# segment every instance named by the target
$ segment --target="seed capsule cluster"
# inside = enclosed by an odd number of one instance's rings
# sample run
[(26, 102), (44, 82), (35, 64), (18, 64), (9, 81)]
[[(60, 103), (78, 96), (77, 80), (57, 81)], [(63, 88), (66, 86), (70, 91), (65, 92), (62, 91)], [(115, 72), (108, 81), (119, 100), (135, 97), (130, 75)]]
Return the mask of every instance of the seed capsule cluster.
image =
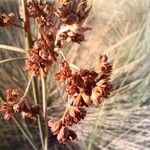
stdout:
[[(87, 0), (58, 0), (52, 1), (42, 2), (38, 0), (27, 0), (27, 3), (25, 7), (26, 13), (26, 18), (34, 20), (38, 28), (39, 34), (33, 42), (31, 37), (31, 47), (26, 50), (26, 57), (25, 70), (31, 74), (31, 77), (36, 77), (40, 76), (44, 77), (48, 76), (48, 71), (54, 62), (58, 62), (59, 51), (65, 43), (73, 42), (80, 43), (85, 40), (85, 32), (92, 29), (83, 25), (85, 20), (88, 16), (90, 12), (92, 7), (88, 7)], [(112, 66), (108, 61), (108, 57), (105, 55), (99, 55), (99, 56), (93, 68), (89, 69), (78, 69), (74, 71), (67, 60), (62, 60), (59, 64), (58, 69), (54, 76), (55, 81), (60, 81), (64, 83), (66, 88), (66, 92), (68, 96), (68, 104), (64, 113), (62, 117), (54, 119), (48, 121), (48, 126), (59, 142), (64, 144), (70, 140), (73, 140), (77, 138), (77, 135), (75, 131), (70, 129), (69, 126), (76, 124), (81, 120), (85, 118), (87, 112), (85, 108), (91, 105), (96, 105), (101, 104), (103, 100), (107, 98), (112, 90), (112, 85), (110, 81), (110, 77), (112, 70)], [(25, 93), (22, 97), (20, 93), (17, 89), (8, 89), (6, 93), (6, 100), (0, 103), (0, 111), (4, 113), (4, 118), (8, 120), (16, 113), (20, 113), (24, 118), (28, 118), (36, 120), (40, 112), (40, 105), (27, 105), (25, 101), (27, 93), (29, 86), (26, 88)], [(14, 14), (10, 13), (11, 14), (0, 14), (0, 26), (16, 25), (18, 27)], [(33, 36), (28, 29), (30, 28), (29, 24), (26, 28), (26, 23), (24, 20), (25, 27), (20, 27)]]
[(48, 125), (54, 135), (57, 135), (57, 140), (61, 143), (65, 143), (69, 140), (71, 140), (77, 138), (75, 131), (69, 130), (68, 126), (72, 126), (72, 125), (77, 123), (86, 116), (87, 111), (86, 113), (85, 107), (87, 107), (93, 104), (97, 105), (101, 103), (104, 99), (108, 97), (108, 96), (112, 90), (112, 85), (109, 78), (111, 73), (112, 67), (110, 63), (109, 64), (108, 59), (106, 55), (100, 55), (93, 69), (81, 69), (77, 71), (73, 72), (69, 66), (68, 62), (64, 60), (64, 61), (60, 63), (60, 65), (59, 69), (55, 74), (55, 79), (59, 81), (63, 81), (66, 85), (66, 91), (69, 97), (69, 99), (67, 107), (62, 118), (55, 120), (49, 120)]

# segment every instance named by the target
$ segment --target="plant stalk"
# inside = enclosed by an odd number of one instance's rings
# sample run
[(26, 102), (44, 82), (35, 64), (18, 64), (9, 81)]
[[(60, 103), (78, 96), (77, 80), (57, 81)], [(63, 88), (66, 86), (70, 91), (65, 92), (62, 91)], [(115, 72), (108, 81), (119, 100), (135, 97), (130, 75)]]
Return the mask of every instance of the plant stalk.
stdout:
[[(27, 10), (25, 6), (26, 6), (27, 0), (23, 0), (21, 1), (22, 3), (23, 9), (22, 7), (24, 21), (25, 41), (25, 46), (28, 50), (28, 48), (32, 48), (32, 38), (30, 24), (29, 16)], [(38, 89), (38, 80), (34, 77), (33, 76), (32, 82), (32, 86), (34, 101), (35, 104), (38, 104), (40, 100), (39, 99), (38, 92), (39, 94)], [(38, 124), (40, 135), (42, 147), (43, 150), (44, 147), (44, 136), (42, 126), (42, 121), (41, 114), (38, 119)]]
[(42, 92), (43, 106), (43, 111), (44, 125), (45, 129), (44, 127), (44, 150), (48, 150), (48, 133), (47, 118), (47, 107), (46, 92), (46, 87), (45, 83), (46, 79), (44, 76), (44, 74), (42, 70), (41, 71), (41, 76), (42, 88)]

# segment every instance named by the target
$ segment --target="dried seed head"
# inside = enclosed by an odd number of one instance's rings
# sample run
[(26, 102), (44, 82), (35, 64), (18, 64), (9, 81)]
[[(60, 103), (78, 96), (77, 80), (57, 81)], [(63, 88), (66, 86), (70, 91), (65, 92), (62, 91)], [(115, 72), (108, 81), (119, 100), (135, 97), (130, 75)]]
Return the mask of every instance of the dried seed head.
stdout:
[(15, 101), (19, 99), (20, 98), (20, 94), (18, 89), (7, 89), (6, 92), (6, 100), (9, 101)]
[[(78, 22), (79, 23), (83, 22), (88, 16), (90, 11), (92, 7), (88, 8), (87, 7), (87, 0), (74, 0), (68, 1), (70, 0), (66, 1), (68, 0), (63, 1), (65, 0), (61, 1), (61, 4), (63, 4), (58, 10), (57, 12), (59, 17), (63, 20), (65, 19), (67, 21), (65, 22), (67, 25), (68, 20), (66, 19), (70, 18), (69, 19), (73, 18), (74, 21), (74, 18), (76, 18), (74, 23)], [(72, 16), (73, 16), (75, 17), (71, 17)]]
[[(100, 55), (96, 67), (94, 68), (95, 70), (90, 69), (92, 70), (83, 69), (79, 70), (74, 73), (70, 74), (71, 76), (65, 78), (67, 84), (67, 88), (66, 88), (69, 95), (71, 95), (72, 103), (73, 106), (81, 107), (91, 105), (92, 103), (97, 105), (98, 104), (105, 98), (107, 98), (110, 93), (112, 89), (112, 85), (109, 80), (109, 78), (111, 71), (111, 66), (109, 62), (107, 62), (108, 59), (106, 55)], [(102, 71), (98, 71), (99, 68)], [(61, 74), (57, 74), (59, 78), (59, 76)], [(66, 120), (68, 120), (70, 121), (67, 117)]]

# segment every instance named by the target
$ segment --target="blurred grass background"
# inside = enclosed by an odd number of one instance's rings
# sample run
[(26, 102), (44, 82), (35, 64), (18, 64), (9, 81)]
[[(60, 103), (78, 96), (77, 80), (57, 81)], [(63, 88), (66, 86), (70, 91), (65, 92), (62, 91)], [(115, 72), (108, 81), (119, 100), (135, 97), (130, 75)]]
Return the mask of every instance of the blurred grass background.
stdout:
[[(49, 149), (61, 149), (65, 150), (70, 149), (93, 150), (150, 150), (150, 60), (150, 0), (94, 0), (88, 2), (93, 4), (93, 8), (91, 14), (86, 22), (87, 26), (93, 27), (86, 35), (86, 41), (82, 44), (68, 44), (63, 47), (63, 51), (68, 61), (80, 67), (86, 68), (90, 68), (93, 64), (97, 55), (100, 53), (106, 53), (113, 65), (112, 81), (114, 86), (114, 90), (106, 101), (101, 106), (93, 106), (87, 109), (88, 113), (86, 118), (78, 124), (73, 127), (77, 132), (78, 136), (77, 140), (64, 146), (57, 143), (51, 135), (49, 139)], [(27, 73), (23, 72), (24, 60), (19, 60), (2, 63), (2, 60), (12, 58), (25, 57), (21, 53), (7, 51), (0, 49), (0, 94), (3, 98), (5, 89), (12, 87), (18, 87), (23, 92), (27, 83)], [(28, 149), (32, 149), (27, 141), (14, 122), (6, 122), (0, 115), (0, 149), (16, 149), (21, 150)], [(66, 95), (63, 86), (53, 80), (53, 73), (56, 69), (56, 64), (50, 69), (47, 82), (48, 96), (48, 110), (49, 118), (60, 115), (64, 109), (62, 106), (66, 101)], [(0, 28), (0, 44), (4, 44), (23, 48), (24, 44), (23, 33), (21, 29), (10, 27), (5, 28)], [(14, 0), (0, 0), (0, 12), (13, 12), (18, 16), (18, 1)], [(39, 145), (38, 131), (37, 126), (35, 124), (27, 126), (32, 130), (35, 143)], [(32, 99), (32, 94), (30, 94), (30, 98)]]

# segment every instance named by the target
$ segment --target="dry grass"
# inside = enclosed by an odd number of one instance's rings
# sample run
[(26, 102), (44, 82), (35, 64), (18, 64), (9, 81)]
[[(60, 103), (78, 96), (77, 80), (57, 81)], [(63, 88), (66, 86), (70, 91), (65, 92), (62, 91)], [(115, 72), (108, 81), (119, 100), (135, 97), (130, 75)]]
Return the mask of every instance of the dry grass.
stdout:
[[(71, 149), (94, 150), (98, 149), (107, 150), (139, 150), (143, 149), (146, 150), (150, 149), (150, 93), (149, 95), (150, 87), (150, 36), (150, 0), (108, 0), (110, 1), (102, 0), (93, 0), (93, 9), (89, 18), (86, 23), (93, 28), (87, 35), (87, 41), (81, 45), (75, 44), (65, 46), (63, 51), (70, 63), (73, 63), (81, 67), (90, 67), (94, 61), (97, 54), (100, 53), (107, 53), (113, 65), (112, 79), (114, 86), (114, 90), (109, 99), (102, 104), (101, 106), (97, 107), (94, 106), (88, 110), (88, 117), (74, 128), (78, 131), (79, 138), (74, 144), (70, 143), (64, 147), (59, 145), (51, 139), (51, 149)], [(0, 54), (0, 93), (3, 93), (4, 89), (10, 86), (19, 86), (23, 91), (27, 83), (27, 75), (21, 67), (23, 66), (24, 62), (23, 60), (17, 60), (9, 62), (5, 62), (1, 60), (5, 59), (23, 57), (23, 55), (15, 52), (9, 52), (3, 49)], [(58, 114), (63, 110), (62, 106), (65, 102), (65, 92), (61, 85), (52, 80), (52, 73), (55, 68), (55, 64), (50, 71), (48, 81), (49, 104), (48, 113), (50, 118)], [(23, 47), (23, 39), (21, 39), (22, 31), (19, 29), (10, 28), (10, 30), (0, 28), (0, 44), (7, 44), (13, 46)], [(17, 130), (13, 123), (11, 125), (5, 122), (5, 126), (0, 122), (0, 138), (5, 141), (4, 145), (5, 149), (11, 149), (10, 144), (14, 145), (6, 139), (11, 139), (12, 132), (18, 136), (12, 141), (16, 140), (18, 144), (22, 142), (22, 145), (29, 145)], [(9, 11), (17, 12), (16, 4), (12, 3), (15, 0), (3, 0), (3, 2), (0, 1), (0, 12), (4, 11), (11, 12)], [(30, 128), (35, 129), (34, 135), (38, 133), (36, 126), (30, 126)], [(4, 134), (6, 130), (8, 134)], [(37, 139), (34, 140), (38, 143)]]

